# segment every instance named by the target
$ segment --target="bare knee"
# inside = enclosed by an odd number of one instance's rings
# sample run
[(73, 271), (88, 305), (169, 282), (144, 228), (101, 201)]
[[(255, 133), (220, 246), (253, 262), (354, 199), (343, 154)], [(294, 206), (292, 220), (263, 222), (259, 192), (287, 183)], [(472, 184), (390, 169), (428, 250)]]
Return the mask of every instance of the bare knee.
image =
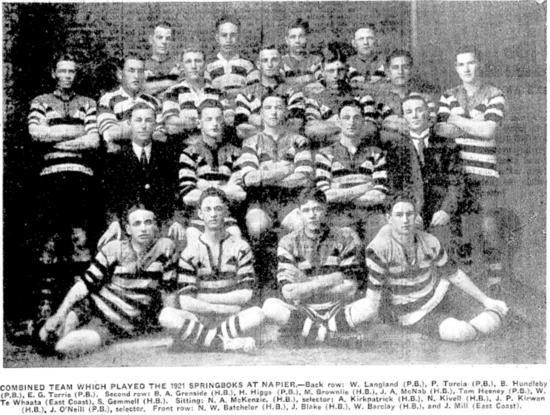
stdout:
[(475, 328), (470, 324), (464, 321), (461, 321), (454, 318), (448, 318), (441, 323), (439, 327), (439, 332), (441, 340), (456, 342), (464, 342), (473, 340), (476, 338), (477, 332)]
[(259, 209), (251, 209), (246, 216), (246, 221), (248, 232), (251, 237), (255, 239), (260, 239), (262, 235), (272, 227), (272, 223), (269, 217), (263, 210)]
[(168, 329), (180, 329), (186, 320), (192, 320), (196, 321), (197, 317), (191, 313), (184, 310), (174, 308), (170, 307), (164, 307), (159, 316), (159, 322), (162, 327)]
[(278, 325), (284, 325), (288, 322), (291, 312), (283, 301), (275, 298), (269, 298), (263, 303), (262, 309), (266, 319), (267, 320)]

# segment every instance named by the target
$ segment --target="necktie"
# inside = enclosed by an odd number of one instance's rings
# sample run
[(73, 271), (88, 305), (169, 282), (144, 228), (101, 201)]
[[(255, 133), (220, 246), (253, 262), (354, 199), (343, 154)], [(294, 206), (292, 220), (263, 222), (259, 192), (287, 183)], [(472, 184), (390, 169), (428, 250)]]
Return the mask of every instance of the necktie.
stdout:
[(143, 171), (147, 171), (148, 164), (147, 157), (145, 150), (145, 148), (142, 148), (142, 150), (140, 158), (141, 164)]
[(421, 165), (424, 165), (424, 137), (423, 139), (422, 137), (418, 139), (418, 148), (417, 148), (419, 159), (421, 163)]

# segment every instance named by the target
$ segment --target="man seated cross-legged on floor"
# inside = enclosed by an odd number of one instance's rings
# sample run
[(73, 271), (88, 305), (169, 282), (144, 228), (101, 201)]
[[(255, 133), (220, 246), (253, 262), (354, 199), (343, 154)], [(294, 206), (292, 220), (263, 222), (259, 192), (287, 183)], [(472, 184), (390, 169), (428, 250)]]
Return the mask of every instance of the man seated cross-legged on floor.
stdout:
[(251, 351), (255, 349), (255, 339), (251, 336), (255, 330), (259, 329), (264, 317), (260, 307), (250, 307), (256, 280), (253, 268), (253, 255), (247, 242), (228, 233), (225, 228), (224, 221), (228, 213), (228, 200), (222, 190), (210, 188), (202, 192), (199, 202), (199, 216), (204, 222), (205, 230), (197, 239), (188, 245), (181, 255), (178, 270), (178, 296), (179, 308), (166, 307), (161, 314), (160, 321), (165, 328), (177, 331), (172, 348), (173, 352), (192, 349), (218, 351), (228, 350)]
[(170, 282), (174, 282), (177, 259), (172, 239), (159, 238), (154, 212), (140, 208), (133, 208), (128, 212), (126, 230), (129, 236), (129, 240), (116, 240), (109, 242), (101, 248), (87, 271), (70, 290), (55, 314), (47, 320), (40, 332), (40, 337), (47, 347), (54, 347), (57, 352), (63, 355), (74, 355), (93, 351), (116, 339), (132, 337), (159, 329), (158, 317), (163, 305), (163, 292)]
[(283, 336), (308, 343), (322, 342), (338, 333), (349, 332), (366, 319), (364, 299), (353, 302), (357, 289), (358, 283), (357, 279), (361, 277), (361, 243), (359, 237), (351, 228), (330, 226), (326, 217), (327, 203), (325, 194), (319, 189), (307, 189), (300, 195), (299, 208), (305, 227), (285, 236), (280, 240), (278, 250), (278, 279), (284, 300), (269, 298), (262, 304), (267, 323), (271, 323), (284, 328)]
[[(383, 320), (406, 328), (411, 331), (448, 341), (461, 342), (473, 340), (480, 335), (490, 334), (499, 329), (509, 309), (504, 302), (487, 297), (448, 257), (439, 240), (432, 235), (415, 229), (415, 218), (417, 214), (416, 202), (412, 196), (397, 193), (387, 205), (388, 226), (384, 227), (367, 247), (366, 258), (369, 273), (366, 297), (367, 311), (370, 320), (379, 313)], [(464, 293), (478, 301), (480, 305), (470, 303)]]

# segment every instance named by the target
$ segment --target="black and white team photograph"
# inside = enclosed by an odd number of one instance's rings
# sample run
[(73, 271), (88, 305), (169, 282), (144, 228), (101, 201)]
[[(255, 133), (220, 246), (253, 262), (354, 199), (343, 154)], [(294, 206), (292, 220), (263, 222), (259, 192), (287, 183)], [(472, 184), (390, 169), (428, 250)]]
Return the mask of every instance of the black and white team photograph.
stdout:
[(546, 13), (545, 1), (417, 1), (388, 2), (279, 2), (3, 3), (3, 368), (113, 367), (387, 365), (546, 365)]

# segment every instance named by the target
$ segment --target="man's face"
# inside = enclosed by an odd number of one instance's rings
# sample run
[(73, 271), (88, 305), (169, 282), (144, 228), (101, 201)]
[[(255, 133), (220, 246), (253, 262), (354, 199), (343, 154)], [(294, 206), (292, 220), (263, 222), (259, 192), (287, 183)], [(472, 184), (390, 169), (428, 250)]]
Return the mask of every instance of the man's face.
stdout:
[(215, 196), (206, 197), (203, 201), (198, 212), (199, 218), (203, 220), (205, 224), (205, 228), (209, 230), (220, 230), (224, 228), (224, 221), (227, 216), (227, 207), (219, 197)]
[(201, 80), (204, 76), (205, 62), (203, 53), (199, 52), (188, 52), (183, 55), (182, 59), (182, 63), (185, 76), (186, 80)]
[(221, 137), (223, 130), (223, 125), (224, 119), (222, 110), (219, 108), (207, 108), (202, 111), (200, 119), (200, 127), (202, 132), (205, 136), (217, 139)]
[(307, 36), (303, 28), (292, 28), (288, 30), (288, 34), (285, 38), (287, 44), (292, 55), (296, 55), (301, 54), (306, 52)]
[(269, 77), (274, 77), (280, 75), (280, 68), (281, 60), (280, 55), (278, 51), (274, 49), (265, 49), (260, 52), (259, 59), (257, 65), (261, 72), (262, 76)]
[(286, 107), (284, 102), (282, 98), (274, 97), (267, 97), (263, 102), (261, 110), (261, 115), (264, 125), (271, 127), (276, 127), (282, 125), (284, 120)]
[(59, 61), (53, 74), (54, 78), (57, 82), (57, 88), (61, 90), (70, 90), (72, 87), (76, 77), (76, 63), (72, 61)]
[(364, 120), (360, 109), (356, 107), (352, 106), (345, 106), (340, 112), (339, 116), (340, 124), (342, 131), (343, 135), (350, 138), (354, 138), (360, 135), (362, 131), (362, 127)]
[(144, 62), (141, 60), (131, 59), (127, 59), (122, 70), (118, 72), (118, 76), (123, 88), (127, 91), (133, 93), (138, 93), (141, 89), (143, 84), (144, 78)]
[(220, 47), (221, 52), (228, 54), (233, 54), (235, 51), (238, 39), (238, 35), (239, 31), (238, 27), (234, 23), (227, 22), (219, 26), (218, 30), (218, 34), (216, 35), (216, 39)]
[(154, 109), (137, 109), (132, 112), (130, 122), (132, 141), (142, 147), (148, 145), (151, 140), (156, 124)]
[(478, 62), (474, 53), (467, 52), (469, 53), (458, 54), (456, 58), (456, 70), (459, 76), (463, 83), (472, 83), (476, 81), (478, 77), (479, 62)]
[(326, 214), (326, 207), (325, 205), (313, 200), (308, 200), (306, 203), (300, 206), (300, 213), (306, 229), (310, 231), (318, 231), (325, 222)]
[(340, 61), (335, 61), (335, 62), (324, 64), (324, 78), (327, 85), (330, 89), (339, 89), (341, 84), (344, 80), (346, 76), (347, 68), (345, 64)]
[(415, 218), (416, 214), (414, 206), (408, 202), (398, 202), (393, 206), (391, 214), (386, 214), (387, 219), (390, 226), (392, 230), (396, 235), (403, 236), (407, 236), (414, 232), (415, 224)]
[(410, 79), (411, 71), (411, 66), (408, 57), (402, 56), (399, 56), (392, 58), (389, 67), (389, 76), (391, 84), (397, 87), (407, 86)]
[(128, 225), (126, 226), (126, 230), (132, 242), (136, 243), (143, 246), (149, 245), (155, 238), (157, 233), (157, 228), (154, 214), (151, 211), (140, 209), (131, 213), (128, 217)]
[(356, 31), (354, 39), (352, 42), (353, 47), (355, 48), (358, 54), (362, 56), (366, 56), (374, 53), (376, 46), (376, 38), (374, 33), (371, 29), (367, 28), (363, 28)]
[(408, 100), (403, 103), (403, 116), (408, 124), (410, 131), (417, 133), (420, 133), (426, 130), (429, 126), (428, 118), (429, 112), (426, 104), (423, 100), (417, 99), (411, 99), (413, 100)]
[(172, 29), (163, 27), (156, 27), (154, 31), (153, 35), (151, 35), (149, 40), (153, 50), (153, 55), (166, 55), (170, 53), (172, 42)]

